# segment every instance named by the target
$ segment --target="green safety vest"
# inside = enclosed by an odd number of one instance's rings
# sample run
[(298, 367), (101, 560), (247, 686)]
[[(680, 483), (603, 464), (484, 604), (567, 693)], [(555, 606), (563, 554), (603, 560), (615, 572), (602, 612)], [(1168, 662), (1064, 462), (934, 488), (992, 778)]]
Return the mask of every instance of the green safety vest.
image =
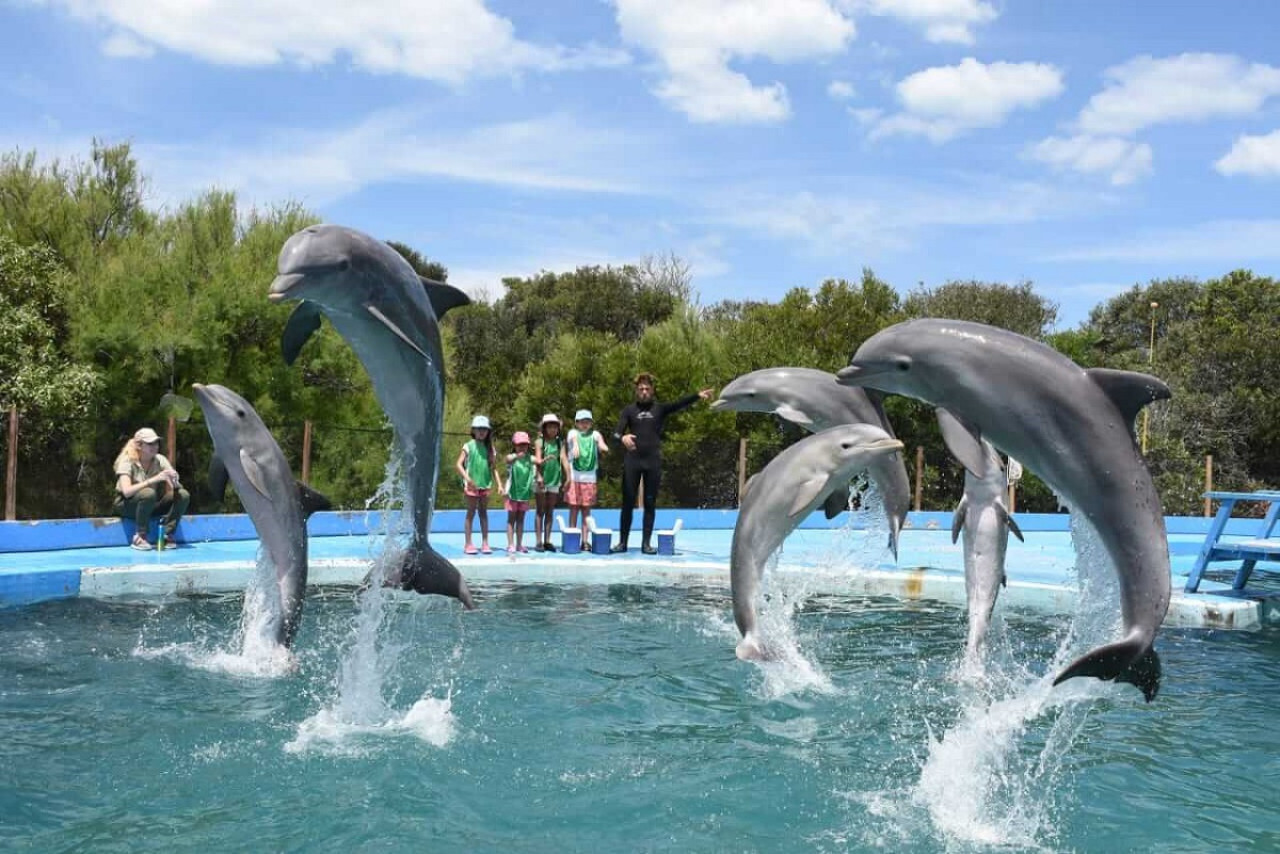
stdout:
[(522, 456), (518, 456), (509, 464), (509, 474), (508, 497), (514, 501), (531, 501), (533, 493), (535, 470), (532, 455), (526, 454)]
[(572, 466), (575, 471), (583, 472), (594, 471), (597, 467), (598, 449), (593, 434), (594, 430), (585, 433), (575, 428), (574, 432), (577, 434), (578, 455), (572, 462)]
[(492, 474), (487, 446), (473, 439), (467, 445), (466, 471), (476, 489), (490, 489), (492, 485)]
[(542, 439), (542, 475), (545, 488), (553, 491), (558, 489), (563, 479), (563, 473), (560, 459), (561, 439)]

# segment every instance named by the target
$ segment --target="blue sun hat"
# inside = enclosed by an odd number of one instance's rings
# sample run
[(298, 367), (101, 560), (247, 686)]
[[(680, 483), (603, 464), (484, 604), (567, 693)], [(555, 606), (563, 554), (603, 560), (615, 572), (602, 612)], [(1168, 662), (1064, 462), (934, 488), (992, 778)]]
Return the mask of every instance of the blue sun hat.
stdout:
[(587, 409), (579, 409), (575, 416), (575, 422), (585, 420), (594, 421), (594, 419), (591, 411)]

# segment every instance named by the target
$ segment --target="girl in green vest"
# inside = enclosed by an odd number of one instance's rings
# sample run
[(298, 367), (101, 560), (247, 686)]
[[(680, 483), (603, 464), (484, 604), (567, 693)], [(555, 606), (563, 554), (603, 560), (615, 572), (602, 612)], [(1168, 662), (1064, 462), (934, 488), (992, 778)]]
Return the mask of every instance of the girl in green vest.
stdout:
[(472, 529), (473, 519), (478, 511), (482, 538), (482, 546), (478, 553), (486, 554), (492, 553), (489, 543), (489, 528), (487, 512), (488, 496), (496, 481), (499, 492), (504, 489), (496, 467), (496, 459), (492, 441), (490, 423), (486, 416), (478, 415), (473, 418), (471, 426), (471, 440), (463, 446), (455, 466), (458, 473), (463, 480), (467, 506), (464, 524), (465, 543), (464, 552), (469, 555), (478, 554), (472, 542)]
[(581, 511), (584, 529), (597, 499), (597, 472), (599, 465), (599, 454), (608, 453), (609, 449), (600, 433), (593, 428), (594, 420), (590, 410), (582, 409), (575, 414), (575, 429), (570, 431), (566, 441), (567, 457), (570, 463), (567, 500), (570, 507), (569, 518), (569, 528), (577, 527), (577, 514)]
[(534, 463), (537, 468), (537, 477), (535, 483), (535, 550), (549, 552), (555, 551), (551, 538), (553, 513), (567, 484), (565, 474), (569, 469), (564, 439), (560, 436), (561, 422), (557, 415), (549, 413), (542, 417), (534, 450)]
[(531, 443), (529, 435), (523, 431), (515, 433), (512, 440), (515, 452), (506, 456), (508, 475), (505, 506), (507, 511), (507, 551), (510, 555), (516, 552), (527, 553), (529, 549), (523, 545), (524, 519), (534, 496), (536, 469), (534, 459), (531, 453)]

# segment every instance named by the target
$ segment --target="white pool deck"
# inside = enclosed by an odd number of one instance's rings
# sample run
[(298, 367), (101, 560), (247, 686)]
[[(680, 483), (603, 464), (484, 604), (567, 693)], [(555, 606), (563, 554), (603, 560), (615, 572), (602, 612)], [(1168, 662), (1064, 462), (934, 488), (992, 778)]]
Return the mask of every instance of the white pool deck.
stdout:
[[(805, 590), (812, 594), (894, 597), (905, 600), (929, 600), (963, 607), (966, 599), (961, 548), (951, 543), (949, 531), (935, 527), (903, 531), (898, 561), (883, 547), (883, 532), (840, 529), (794, 531), (778, 557), (776, 573), (803, 575)], [(68, 549), (52, 552), (0, 553), (0, 582), (18, 583), (30, 577), (64, 578), (65, 595), (95, 597), (158, 597), (207, 594), (243, 590), (255, 571), (256, 540), (198, 542), (163, 552), (138, 552), (123, 546)], [(471, 585), (481, 608), (487, 586), (498, 584), (624, 584), (728, 587), (731, 530), (685, 530), (678, 534), (674, 556), (644, 556), (634, 546), (627, 555), (536, 553), (509, 555), (501, 548), (492, 555), (464, 556), (461, 533), (433, 534), (432, 544), (455, 563)], [(1074, 569), (1076, 559), (1068, 534), (1060, 531), (1027, 532), (1027, 543), (1011, 541), (1006, 566), (1008, 585), (999, 598), (1001, 609), (1067, 614), (1077, 611), (1080, 596)], [(1172, 600), (1165, 625), (1219, 629), (1255, 629), (1274, 616), (1271, 596), (1255, 589), (1233, 594), (1228, 583), (1206, 578), (1197, 594), (1187, 594), (1181, 589), (1204, 536), (1177, 533), (1169, 537), (1173, 556)], [(359, 585), (387, 541), (379, 535), (317, 536), (310, 540), (309, 585)], [(505, 545), (505, 533), (498, 533), (490, 542)], [(27, 602), (59, 596), (29, 596)], [(1222, 573), (1229, 577), (1234, 570), (1223, 566)]]

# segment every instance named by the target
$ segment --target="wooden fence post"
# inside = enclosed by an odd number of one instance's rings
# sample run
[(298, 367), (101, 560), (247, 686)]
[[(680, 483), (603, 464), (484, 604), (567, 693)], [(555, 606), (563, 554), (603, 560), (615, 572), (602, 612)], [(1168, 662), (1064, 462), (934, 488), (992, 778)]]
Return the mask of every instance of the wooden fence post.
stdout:
[(167, 454), (168, 458), (173, 465), (177, 468), (176, 455), (176, 418), (172, 416), (168, 417), (167, 432)]
[(1011, 514), (1016, 512), (1016, 496), (1017, 482), (1011, 482), (1008, 486), (1008, 512)]
[(914, 508), (917, 513), (921, 510), (922, 503), (923, 481), (924, 451), (922, 446), (918, 446), (916, 456), (915, 495)]
[(5, 517), (6, 521), (14, 521), (16, 517), (16, 480), (17, 458), (18, 428), (18, 411), (16, 405), (10, 407), (9, 416), (8, 442), (6, 478)]
[(739, 445), (738, 464), (738, 500), (740, 505), (744, 494), (746, 486), (747, 444), (747, 439), (744, 437), (740, 437)]
[[(1205, 493), (1213, 491), (1213, 459), (1212, 455), (1206, 455), (1205, 462)], [(1205, 496), (1204, 503), (1204, 517), (1208, 518), (1212, 516), (1212, 500)]]
[(301, 482), (309, 486), (310, 479), (312, 440), (312, 434), (313, 426), (311, 420), (305, 420), (304, 425), (301, 470)]

